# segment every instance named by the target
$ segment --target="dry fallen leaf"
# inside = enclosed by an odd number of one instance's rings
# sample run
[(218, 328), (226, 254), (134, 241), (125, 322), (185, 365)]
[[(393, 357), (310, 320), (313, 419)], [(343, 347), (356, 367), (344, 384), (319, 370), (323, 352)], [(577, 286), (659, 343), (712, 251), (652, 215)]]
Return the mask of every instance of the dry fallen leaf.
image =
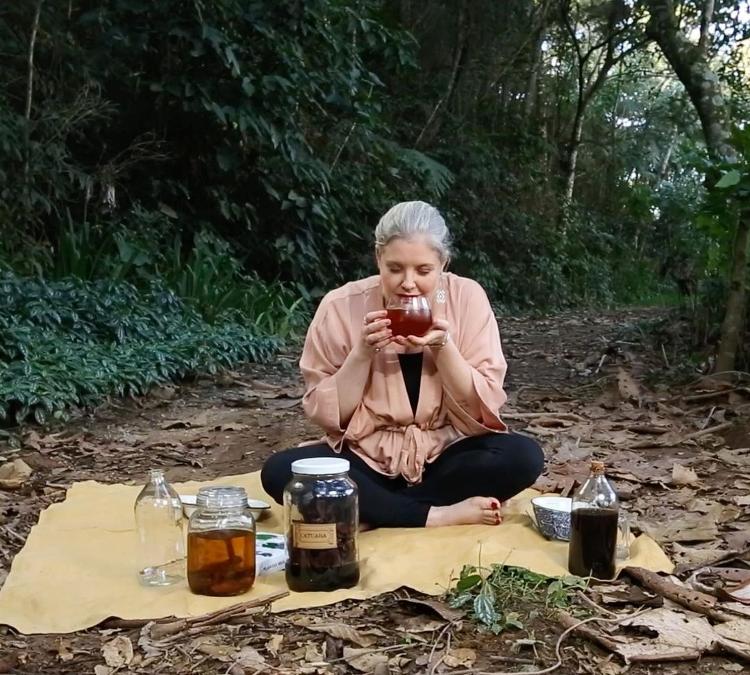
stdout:
[(445, 626), (445, 621), (421, 615), (419, 616), (411, 616), (399, 621), (397, 629), (399, 631), (416, 634), (417, 633), (433, 632), (440, 629)]
[(265, 659), (257, 650), (250, 646), (243, 646), (234, 656), (236, 663), (245, 668), (257, 669), (265, 665), (266, 663)]
[(312, 631), (324, 633), (333, 637), (349, 641), (362, 647), (368, 647), (374, 643), (375, 639), (346, 624), (338, 622), (308, 624), (304, 621), (300, 622), (295, 622), (295, 625), (303, 626), (307, 629)]
[(343, 649), (343, 657), (347, 663), (357, 670), (364, 673), (370, 673), (375, 670), (378, 666), (387, 665), (389, 659), (388, 655), (382, 652), (375, 652), (369, 649), (358, 649), (345, 646)]
[(270, 639), (266, 642), (265, 647), (272, 656), (276, 657), (278, 653), (284, 638), (283, 634), (273, 634)]
[(468, 648), (451, 648), (443, 659), (443, 663), (450, 668), (459, 668), (457, 667), (471, 668), (476, 660), (477, 656), (475, 650)]
[(740, 529), (734, 532), (726, 532), (722, 533), (722, 537), (727, 543), (730, 549), (741, 550), (750, 545), (750, 528), (746, 528), (744, 529)]
[(0, 488), (11, 489), (15, 489), (22, 486), (32, 474), (32, 470), (27, 463), (20, 459), (15, 460), (4, 464), (0, 466)]
[(431, 600), (427, 599), (423, 600), (412, 598), (400, 598), (398, 602), (409, 605), (415, 605), (418, 607), (424, 607), (428, 608), (447, 621), (455, 621), (463, 618), (464, 612), (459, 609), (452, 608), (445, 603), (438, 600)]
[(120, 635), (116, 637), (112, 640), (103, 644), (101, 648), (101, 652), (106, 664), (112, 668), (120, 668), (130, 664), (133, 659), (134, 653), (132, 643), (128, 637)]
[(716, 454), (716, 458), (726, 463), (744, 467), (750, 467), (750, 448), (726, 448), (721, 450)]
[(673, 557), (677, 564), (685, 566), (700, 564), (704, 564), (714, 560), (721, 554), (720, 542), (713, 542), (705, 547), (687, 547), (675, 542), (672, 549)]
[(323, 652), (318, 645), (312, 642), (308, 642), (305, 647), (304, 652), (304, 660), (309, 663), (321, 663), (325, 661)]
[(114, 670), (108, 666), (100, 664), (94, 665), (94, 675), (110, 675)]
[(689, 513), (683, 513), (678, 516), (677, 512), (673, 520), (665, 519), (655, 522), (639, 518), (638, 525), (645, 533), (660, 543), (702, 541), (713, 541), (718, 537), (719, 533), (715, 518), (711, 514)]
[(58, 657), (61, 661), (66, 662), (74, 658), (74, 654), (70, 650), (70, 643), (60, 638), (57, 644)]
[(711, 649), (716, 639), (713, 628), (705, 616), (690, 615), (667, 608), (658, 608), (643, 613), (637, 616), (622, 621), (620, 625), (645, 627), (658, 633), (658, 640), (666, 645), (693, 648), (701, 651)]
[(622, 399), (636, 404), (640, 404), (641, 396), (641, 391), (640, 387), (633, 377), (623, 369), (618, 369), (617, 378), (618, 390)]
[(745, 647), (750, 648), (750, 619), (739, 618), (726, 622), (717, 624), (714, 628), (715, 632), (724, 638), (743, 643)]
[(674, 464), (672, 471), (672, 477), (671, 482), (675, 485), (694, 485), (698, 483), (699, 479), (697, 473), (692, 469), (679, 464)]
[(747, 604), (750, 604), (750, 579), (740, 584), (729, 588), (721, 588), (721, 597)]
[(224, 661), (229, 661), (235, 654), (237, 650), (235, 646), (223, 643), (220, 636), (214, 635), (200, 636), (193, 639), (190, 644), (190, 651), (197, 651), (217, 659)]

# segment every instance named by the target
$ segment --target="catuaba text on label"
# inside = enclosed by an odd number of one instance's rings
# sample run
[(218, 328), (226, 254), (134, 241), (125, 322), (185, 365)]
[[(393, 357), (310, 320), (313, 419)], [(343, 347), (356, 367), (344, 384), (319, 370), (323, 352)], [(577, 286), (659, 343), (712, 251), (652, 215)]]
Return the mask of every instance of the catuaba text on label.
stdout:
[(293, 523), (293, 546), (302, 549), (328, 549), (337, 547), (336, 523), (322, 524)]

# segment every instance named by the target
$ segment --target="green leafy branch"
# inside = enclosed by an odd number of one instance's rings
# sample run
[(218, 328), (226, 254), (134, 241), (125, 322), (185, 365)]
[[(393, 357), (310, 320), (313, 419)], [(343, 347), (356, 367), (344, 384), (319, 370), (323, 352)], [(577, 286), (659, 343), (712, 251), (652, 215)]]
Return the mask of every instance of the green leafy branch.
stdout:
[(516, 608), (525, 603), (543, 607), (549, 610), (567, 607), (571, 604), (573, 592), (586, 588), (586, 580), (575, 576), (553, 578), (532, 572), (526, 569), (502, 564), (493, 564), (489, 568), (469, 565), (464, 566), (455, 585), (448, 593), (450, 607), (467, 609), (470, 617), (496, 635), (507, 629), (524, 629), (523, 616)]

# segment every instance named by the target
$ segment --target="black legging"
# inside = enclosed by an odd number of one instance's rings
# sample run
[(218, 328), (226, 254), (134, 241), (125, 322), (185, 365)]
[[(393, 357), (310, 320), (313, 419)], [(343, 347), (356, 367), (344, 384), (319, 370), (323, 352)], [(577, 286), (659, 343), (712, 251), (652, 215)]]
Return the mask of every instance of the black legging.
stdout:
[(350, 476), (359, 487), (360, 521), (375, 527), (421, 527), (425, 525), (430, 507), (450, 505), (474, 496), (494, 497), (502, 501), (508, 499), (534, 483), (543, 470), (544, 457), (540, 446), (531, 438), (513, 433), (500, 433), (465, 438), (452, 444), (431, 464), (426, 465), (422, 482), (411, 487), (403, 477), (390, 478), (373, 470), (357, 455), (345, 447), (341, 453), (336, 453), (326, 443), (292, 448), (276, 453), (267, 459), (261, 472), (262, 486), (278, 503), (282, 503), (284, 488), (291, 478), (291, 462), (300, 459), (323, 456), (338, 456), (350, 461)]

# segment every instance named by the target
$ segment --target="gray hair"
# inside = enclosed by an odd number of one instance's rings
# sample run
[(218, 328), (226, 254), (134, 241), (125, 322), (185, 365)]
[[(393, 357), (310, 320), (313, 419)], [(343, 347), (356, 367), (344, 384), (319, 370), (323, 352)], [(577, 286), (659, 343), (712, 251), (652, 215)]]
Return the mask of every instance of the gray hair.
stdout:
[(441, 262), (447, 262), (451, 253), (451, 237), (445, 221), (436, 208), (425, 202), (418, 201), (396, 203), (380, 220), (375, 230), (375, 240), (376, 250), (379, 251), (391, 241), (396, 238), (410, 239), (419, 236), (423, 236), (427, 239), (430, 246), (439, 254)]

